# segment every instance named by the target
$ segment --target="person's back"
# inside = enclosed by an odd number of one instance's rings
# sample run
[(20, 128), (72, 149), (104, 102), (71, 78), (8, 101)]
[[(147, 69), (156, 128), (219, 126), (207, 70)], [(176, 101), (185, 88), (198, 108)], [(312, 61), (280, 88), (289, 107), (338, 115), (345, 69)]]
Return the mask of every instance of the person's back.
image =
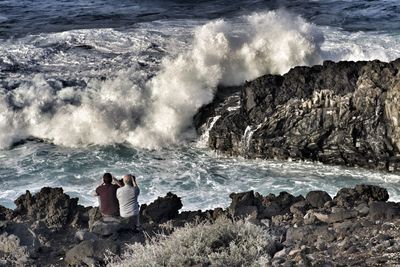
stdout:
[(103, 177), (103, 181), (104, 183), (96, 188), (96, 195), (99, 196), (100, 207), (100, 211), (103, 216), (119, 216), (119, 203), (117, 198), (116, 195), (117, 190), (119, 187), (118, 185), (112, 184), (112, 178), (111, 174), (107, 173), (105, 173)]
[(128, 175), (124, 176), (124, 186), (117, 190), (117, 197), (119, 202), (120, 212), (121, 217), (125, 218), (129, 218), (132, 222), (131, 223), (137, 226), (139, 225), (139, 210), (138, 197), (140, 193), (140, 190), (133, 175)]
[(139, 187), (137, 187), (129, 185), (125, 185), (125, 186), (118, 189), (117, 192), (117, 198), (119, 202), (120, 214), (120, 216), (126, 218), (126, 217), (130, 217), (138, 214), (139, 210), (138, 200), (137, 199), (140, 192), (140, 191)]

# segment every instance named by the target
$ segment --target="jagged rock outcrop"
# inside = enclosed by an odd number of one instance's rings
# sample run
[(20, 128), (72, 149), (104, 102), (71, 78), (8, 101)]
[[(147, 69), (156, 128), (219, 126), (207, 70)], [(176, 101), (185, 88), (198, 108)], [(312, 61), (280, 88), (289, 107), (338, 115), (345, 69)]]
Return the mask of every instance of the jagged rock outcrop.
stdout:
[(179, 209), (181, 209), (183, 205), (182, 206), (181, 198), (174, 194), (169, 191), (165, 197), (159, 197), (153, 202), (148, 205), (142, 205), (141, 212), (145, 218), (151, 221), (159, 223), (164, 222), (177, 217), (179, 213)]
[(70, 224), (76, 225), (78, 224), (83, 225), (87, 225), (89, 220), (89, 211), (91, 207), (86, 208), (77, 204), (78, 202), (78, 198), (71, 198), (63, 192), (63, 188), (53, 188), (45, 187), (33, 196), (27, 189), (26, 193), (15, 200), (16, 208), (14, 214), (22, 217), (27, 220), (32, 221), (41, 220), (45, 222), (49, 227), (60, 228)]
[[(99, 225), (97, 208), (90, 208), (88, 216), (91, 220), (92, 230), (97, 227), (97, 231), (90, 232), (85, 225), (73, 224), (78, 213), (82, 212), (82, 207), (78, 205), (59, 189), (45, 188), (35, 195), (25, 194), (16, 201), (20, 206), (14, 211), (3, 209), (6, 214), (12, 214), (12, 219), (0, 220), (0, 266), (62, 266), (66, 265), (79, 266), (94, 266), (106, 264), (108, 252), (119, 255), (129, 243), (145, 243), (145, 235), (153, 235), (160, 232), (169, 234), (189, 222), (206, 222), (213, 223), (220, 216), (237, 219), (242, 218), (263, 227), (274, 241), (270, 250), (267, 266), (358, 266), (362, 265), (375, 266), (391, 266), (398, 264), (400, 249), (400, 203), (388, 202), (389, 195), (386, 189), (372, 185), (358, 185), (353, 188), (342, 188), (333, 199), (324, 191), (310, 191), (305, 198), (284, 192), (277, 195), (269, 194), (265, 196), (253, 191), (230, 194), (231, 204), (225, 209), (221, 208), (205, 211), (187, 211), (179, 213), (182, 204), (179, 197), (171, 193), (157, 199), (148, 205), (142, 205), (142, 232), (133, 232), (129, 229), (120, 228), (118, 222), (114, 225)], [(41, 204), (44, 199), (55, 202), (46, 208)], [(70, 208), (68, 220), (63, 220), (66, 206)], [(45, 211), (49, 212), (51, 221), (46, 219)], [(44, 212), (40, 215), (34, 215), (35, 212)], [(102, 219), (104, 223), (112, 219)], [(50, 212), (53, 208), (60, 211)], [(61, 223), (63, 227), (54, 227)], [(51, 200), (45, 193), (52, 196)]]
[(304, 201), (304, 197), (300, 196), (296, 197), (286, 192), (282, 192), (277, 196), (270, 194), (264, 197), (258, 193), (254, 193), (254, 191), (247, 191), (249, 192), (235, 193), (229, 194), (232, 201), (228, 209), (231, 215), (234, 217), (242, 218), (248, 216), (259, 219), (270, 219), (274, 216), (283, 215), (290, 212), (290, 207), (294, 204), (298, 202)]
[(230, 96), (224, 91), (225, 102), (218, 96), (214, 102), (200, 109), (193, 121), (199, 133), (208, 135), (208, 145), (212, 148), (231, 155), (240, 155), (251, 158), (306, 159), (331, 164), (366, 167), (392, 171), (400, 171), (400, 59), (389, 63), (377, 61), (363, 62), (333, 62), (327, 61), (322, 65), (310, 67), (295, 67), (284, 75), (266, 75), (243, 85), (239, 93), (236, 88)]

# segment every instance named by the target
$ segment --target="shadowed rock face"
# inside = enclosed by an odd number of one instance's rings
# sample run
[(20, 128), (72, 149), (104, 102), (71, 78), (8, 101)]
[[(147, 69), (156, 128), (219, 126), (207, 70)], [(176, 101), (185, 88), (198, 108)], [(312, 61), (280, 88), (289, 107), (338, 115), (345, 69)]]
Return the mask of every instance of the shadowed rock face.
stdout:
[(71, 224), (76, 225), (78, 224), (87, 225), (89, 219), (87, 214), (91, 207), (86, 208), (77, 204), (79, 198), (71, 198), (63, 192), (63, 188), (54, 188), (44, 187), (37, 194), (33, 195), (28, 191), (15, 200), (16, 208), (14, 215), (19, 216), (31, 221), (42, 220), (51, 228), (61, 228)]
[(166, 196), (157, 198), (156, 200), (148, 205), (143, 204), (141, 208), (142, 212), (142, 215), (147, 219), (158, 223), (166, 221), (177, 217), (179, 213), (179, 209), (183, 207), (180, 197), (170, 192), (168, 192)]
[(376, 61), (366, 62), (326, 62), (321, 66), (294, 68), (284, 75), (266, 75), (243, 85), (240, 91), (235, 90), (229, 97), (224, 91), (225, 101), (221, 101), (220, 96), (212, 103), (202, 108), (194, 118), (194, 122), (199, 134), (209, 130), (209, 147), (231, 155), (239, 155), (251, 158), (303, 159), (320, 161), (324, 163), (352, 166), (358, 166), (395, 171), (400, 171), (400, 59), (389, 63)]

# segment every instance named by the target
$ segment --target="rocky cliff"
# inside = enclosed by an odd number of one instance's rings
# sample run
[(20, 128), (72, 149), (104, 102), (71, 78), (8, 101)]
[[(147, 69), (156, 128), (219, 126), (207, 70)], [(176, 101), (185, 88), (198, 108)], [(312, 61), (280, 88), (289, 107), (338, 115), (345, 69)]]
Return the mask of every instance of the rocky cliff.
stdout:
[(214, 149), (230, 155), (239, 155), (252, 158), (300, 159), (318, 161), (325, 163), (352, 166), (358, 166), (393, 171), (400, 171), (400, 59), (389, 63), (377, 61), (363, 62), (325, 62), (321, 65), (310, 67), (295, 67), (284, 75), (265, 75), (238, 88), (220, 88), (214, 102), (200, 109), (193, 121), (199, 133), (208, 135), (208, 145)]

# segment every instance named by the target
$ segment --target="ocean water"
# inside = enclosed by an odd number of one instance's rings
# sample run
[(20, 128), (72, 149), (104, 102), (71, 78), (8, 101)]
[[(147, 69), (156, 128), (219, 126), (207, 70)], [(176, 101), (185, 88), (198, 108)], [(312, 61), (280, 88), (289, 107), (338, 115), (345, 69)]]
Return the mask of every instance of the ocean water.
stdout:
[(96, 198), (91, 195), (104, 172), (109, 171), (119, 177), (126, 173), (136, 174), (141, 187), (140, 202), (144, 203), (172, 191), (182, 197), (185, 209), (204, 209), (228, 205), (228, 193), (253, 189), (264, 194), (285, 191), (298, 195), (314, 189), (324, 189), (333, 196), (339, 188), (360, 183), (378, 184), (388, 188), (392, 200), (400, 200), (399, 175), (354, 168), (330, 166), (307, 162), (285, 162), (223, 157), (205, 147), (206, 136), (200, 137), (195, 134), (191, 121), (198, 108), (212, 100), (217, 85), (237, 85), (267, 73), (284, 73), (294, 66), (319, 64), (324, 60), (373, 60), (389, 61), (400, 57), (400, 5), (395, 1), (233, 1), (128, 1), (80, 0), (66, 1), (44, 0), (17, 1), (0, 1), (0, 204), (13, 208), (13, 200), (27, 189), (35, 192), (44, 186), (62, 186), (67, 193), (80, 199), (82, 205), (96, 205)]

